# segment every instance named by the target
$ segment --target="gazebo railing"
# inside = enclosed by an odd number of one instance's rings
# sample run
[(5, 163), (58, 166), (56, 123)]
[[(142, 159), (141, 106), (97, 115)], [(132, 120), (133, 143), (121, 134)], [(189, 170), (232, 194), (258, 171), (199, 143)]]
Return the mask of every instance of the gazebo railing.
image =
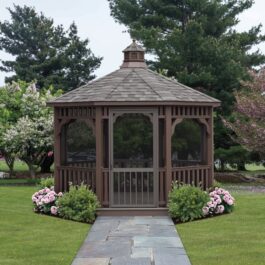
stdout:
[(159, 180), (158, 179), (159, 183), (159, 192), (158, 190), (159, 196), (159, 206), (164, 207), (166, 204), (167, 197), (166, 188), (166, 172), (164, 168), (159, 168), (159, 176), (158, 174)]
[(210, 166), (204, 165), (198, 165), (198, 166), (178, 167), (176, 167), (172, 168), (172, 181), (176, 181), (181, 184), (181, 183), (190, 184), (195, 186), (200, 187), (205, 190), (209, 187), (209, 182), (208, 184), (209, 178), (209, 174)]
[(69, 183), (71, 183), (74, 185), (79, 185), (82, 183), (89, 186), (95, 193), (96, 185), (96, 170), (91, 168), (83, 167), (63, 166), (61, 166), (57, 168), (58, 172), (61, 189), (61, 190), (66, 191), (69, 189)]
[[(69, 185), (70, 181), (73, 185), (78, 185), (82, 183), (82, 182), (87, 185), (95, 192), (96, 188), (96, 172), (95, 168), (80, 167), (72, 166), (61, 166), (57, 168), (60, 182), (61, 190), (65, 191), (69, 189)], [(209, 187), (209, 178), (211, 167), (207, 165), (195, 165), (197, 166), (179, 167), (173, 167), (171, 171), (172, 181), (180, 183), (191, 184), (195, 186), (200, 187), (205, 190)], [(167, 197), (166, 184), (166, 172), (165, 168), (159, 168), (158, 181), (158, 203), (160, 207), (166, 206)], [(102, 204), (103, 207), (108, 207), (110, 203), (109, 185), (110, 179), (109, 180), (110, 174), (108, 168), (102, 168), (102, 179), (103, 183), (102, 188), (103, 199)]]

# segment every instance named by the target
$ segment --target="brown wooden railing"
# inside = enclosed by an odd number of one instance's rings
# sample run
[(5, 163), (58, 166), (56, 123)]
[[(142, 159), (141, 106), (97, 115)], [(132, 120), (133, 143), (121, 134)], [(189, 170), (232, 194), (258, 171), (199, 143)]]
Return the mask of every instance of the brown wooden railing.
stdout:
[(95, 169), (83, 167), (76, 167), (62, 166), (57, 169), (58, 171), (61, 189), (63, 191), (67, 191), (69, 188), (69, 183), (73, 183), (71, 184), (76, 185), (83, 183), (87, 185), (95, 192), (96, 185), (95, 184), (96, 174)]
[[(57, 169), (59, 174), (60, 186), (62, 191), (66, 191), (69, 189), (69, 185), (70, 181), (74, 185), (80, 184), (82, 182), (87, 185), (95, 192), (96, 188), (96, 172), (95, 168), (80, 167), (66, 166), (62, 166)], [(176, 181), (181, 184), (182, 183), (191, 184), (200, 187), (205, 190), (209, 187), (209, 180), (211, 167), (206, 165), (198, 165), (196, 166), (180, 167), (176, 167), (172, 168), (172, 181)], [(158, 202), (160, 207), (166, 206), (167, 197), (166, 182), (166, 172), (165, 168), (160, 168), (158, 176)], [(109, 185), (110, 179), (109, 168), (103, 168), (102, 171), (102, 191), (103, 197), (102, 206), (107, 208), (110, 204), (110, 196), (109, 192), (110, 188)], [(133, 176), (136, 177), (135, 173), (131, 174), (129, 178)], [(146, 178), (145, 182), (146, 180), (149, 184), (149, 179)], [(140, 177), (143, 176), (140, 171)]]
[(159, 206), (162, 207), (166, 205), (167, 196), (166, 187), (166, 173), (164, 168), (160, 168), (159, 171)]
[(113, 171), (113, 178), (111, 182), (112, 184), (111, 190), (112, 194), (112, 206), (117, 207), (152, 207), (156, 205), (155, 199), (157, 198), (155, 192), (154, 172), (153, 169), (147, 168), (114, 168)]
[(210, 166), (206, 166), (200, 165), (202, 166), (177, 167), (173, 168), (172, 169), (172, 181), (176, 181), (179, 183), (191, 184), (195, 186), (200, 187), (205, 190), (209, 187), (209, 176)]
[(108, 168), (104, 168), (102, 171), (103, 183), (103, 205), (104, 207), (108, 207), (109, 205), (109, 177), (110, 173), (109, 175), (109, 170)]

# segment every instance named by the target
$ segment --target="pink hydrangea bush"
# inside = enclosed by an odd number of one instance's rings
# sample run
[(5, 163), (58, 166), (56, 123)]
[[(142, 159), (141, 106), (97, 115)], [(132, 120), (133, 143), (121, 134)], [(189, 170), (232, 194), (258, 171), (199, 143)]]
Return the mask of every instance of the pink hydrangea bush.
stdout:
[(59, 210), (57, 204), (58, 198), (63, 196), (63, 194), (61, 192), (57, 194), (54, 190), (54, 187), (48, 188), (47, 187), (45, 188), (40, 190), (32, 195), (32, 201), (34, 205), (34, 211), (40, 213), (55, 215), (55, 216), (58, 215)]
[(216, 187), (213, 191), (209, 193), (210, 199), (210, 201), (204, 206), (202, 210), (205, 217), (207, 216), (211, 216), (225, 213), (229, 213), (233, 211), (234, 207), (235, 200), (227, 190), (220, 188)]

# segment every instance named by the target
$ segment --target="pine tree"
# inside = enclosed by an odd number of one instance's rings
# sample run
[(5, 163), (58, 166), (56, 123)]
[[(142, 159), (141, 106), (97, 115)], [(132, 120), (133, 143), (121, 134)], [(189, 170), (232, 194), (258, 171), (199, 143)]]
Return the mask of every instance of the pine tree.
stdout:
[(99, 67), (102, 58), (95, 56), (88, 47), (88, 39), (82, 40), (78, 37), (77, 27), (74, 23), (70, 25), (69, 30), (64, 30), (62, 25), (55, 26), (53, 19), (45, 17), (43, 13), (38, 14), (34, 8), (32, 7), (14, 5), (14, 9), (8, 8), (11, 16), (11, 21), (6, 21), (0, 22), (0, 49), (14, 56), (14, 60), (1, 61), (0, 70), (7, 72), (14, 72), (14, 75), (6, 78), (6, 82), (21, 80), (28, 82), (36, 79), (38, 87), (43, 88), (52, 85), (57, 89), (69, 90), (81, 85), (94, 78), (93, 71)]
[[(258, 51), (252, 52), (252, 47), (264, 41), (265, 36), (261, 34), (261, 25), (253, 27), (248, 31), (240, 33), (234, 29), (239, 22), (238, 15), (252, 6), (255, 1), (249, 0), (145, 0), (108, 0), (112, 15), (116, 21), (125, 25), (132, 37), (138, 39), (145, 47), (148, 53), (155, 56), (156, 60), (150, 61), (149, 66), (155, 70), (166, 72), (168, 76), (174, 77), (183, 83), (217, 98), (222, 101), (222, 108), (216, 110), (224, 116), (229, 116), (232, 112), (235, 99), (233, 91), (240, 89), (242, 80), (249, 80), (248, 68), (259, 66), (265, 62), (265, 56)], [(232, 144), (231, 140), (220, 119), (217, 118), (215, 133), (218, 147), (227, 147)]]

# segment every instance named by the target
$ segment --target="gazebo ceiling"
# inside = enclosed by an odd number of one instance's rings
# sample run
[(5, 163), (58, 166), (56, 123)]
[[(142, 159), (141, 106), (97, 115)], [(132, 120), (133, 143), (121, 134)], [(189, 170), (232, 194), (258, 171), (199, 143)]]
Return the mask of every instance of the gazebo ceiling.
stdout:
[(144, 102), (148, 103), (152, 102), (157, 103), (170, 102), (175, 103), (197, 103), (195, 104), (202, 103), (215, 106), (220, 104), (220, 101), (205, 94), (184, 85), (175, 80), (169, 79), (148, 69), (144, 61), (144, 50), (134, 42), (124, 50), (124, 61), (121, 68), (99, 79), (92, 81), (85, 85), (71, 91), (49, 102), (49, 105), (61, 105), (64, 103), (88, 103), (104, 102), (108, 104), (112, 102), (119, 103), (140, 103), (142, 106)]

